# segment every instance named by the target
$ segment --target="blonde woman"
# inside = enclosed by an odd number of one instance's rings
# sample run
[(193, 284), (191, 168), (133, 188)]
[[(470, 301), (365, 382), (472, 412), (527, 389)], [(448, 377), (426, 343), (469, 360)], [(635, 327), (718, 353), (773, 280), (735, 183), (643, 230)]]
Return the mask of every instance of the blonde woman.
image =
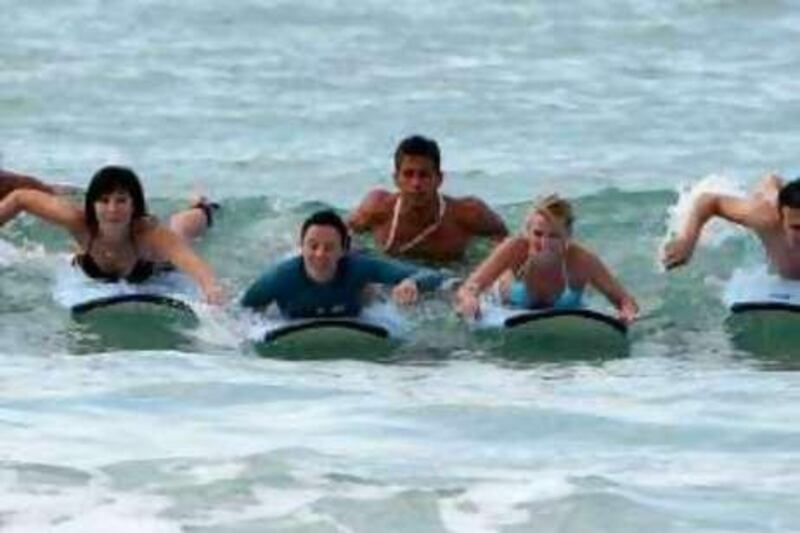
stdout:
[(460, 287), (456, 294), (456, 310), (463, 316), (475, 319), (480, 313), (479, 296), (499, 280), (500, 293), (504, 302), (513, 306), (527, 309), (548, 308), (568, 309), (581, 307), (585, 286), (590, 285), (601, 291), (617, 310), (619, 319), (630, 324), (637, 316), (639, 309), (635, 300), (615, 278), (604, 264), (594, 253), (572, 239), (572, 232), (574, 217), (571, 203), (557, 195), (550, 195), (535, 204), (526, 218), (523, 235), (509, 237), (494, 250)]

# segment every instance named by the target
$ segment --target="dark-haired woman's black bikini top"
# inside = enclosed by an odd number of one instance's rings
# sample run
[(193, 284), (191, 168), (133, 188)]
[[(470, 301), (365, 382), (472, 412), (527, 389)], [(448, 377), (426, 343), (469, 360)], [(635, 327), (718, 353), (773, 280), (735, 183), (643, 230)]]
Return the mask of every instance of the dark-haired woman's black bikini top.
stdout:
[(131, 270), (127, 275), (123, 276), (116, 273), (112, 273), (102, 270), (91, 255), (91, 249), (92, 241), (90, 241), (86, 252), (74, 255), (73, 263), (79, 266), (88, 277), (96, 280), (108, 282), (116, 282), (123, 280), (129, 283), (141, 283), (149, 279), (158, 270), (155, 262), (142, 259), (138, 259)]

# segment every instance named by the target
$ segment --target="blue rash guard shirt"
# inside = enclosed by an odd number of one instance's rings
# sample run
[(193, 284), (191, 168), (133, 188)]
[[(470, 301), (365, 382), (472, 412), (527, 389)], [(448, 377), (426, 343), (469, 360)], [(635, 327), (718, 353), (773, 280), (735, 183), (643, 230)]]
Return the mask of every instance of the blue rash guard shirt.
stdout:
[(404, 263), (361, 254), (347, 254), (339, 260), (335, 277), (328, 283), (319, 283), (309, 278), (305, 270), (302, 257), (298, 256), (280, 262), (263, 273), (247, 290), (240, 303), (246, 308), (266, 309), (272, 302), (276, 302), (281, 313), (288, 318), (303, 318), (357, 316), (362, 309), (362, 290), (370, 283), (394, 285), (409, 277), (416, 282), (420, 291), (430, 291), (436, 289), (444, 279), (443, 275), (432, 270), (420, 268)]

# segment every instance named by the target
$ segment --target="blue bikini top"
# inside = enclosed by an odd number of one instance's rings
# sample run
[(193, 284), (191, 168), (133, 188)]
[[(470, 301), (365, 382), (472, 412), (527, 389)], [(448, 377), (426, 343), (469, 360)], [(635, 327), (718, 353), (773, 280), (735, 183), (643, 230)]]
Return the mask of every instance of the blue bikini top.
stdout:
[(545, 308), (566, 309), (573, 309), (582, 307), (583, 289), (574, 289), (567, 285), (559, 296), (555, 300), (552, 304), (548, 304), (537, 301), (536, 297), (529, 293), (523, 280), (516, 280), (511, 283), (509, 290), (508, 299), (512, 306), (529, 309)]

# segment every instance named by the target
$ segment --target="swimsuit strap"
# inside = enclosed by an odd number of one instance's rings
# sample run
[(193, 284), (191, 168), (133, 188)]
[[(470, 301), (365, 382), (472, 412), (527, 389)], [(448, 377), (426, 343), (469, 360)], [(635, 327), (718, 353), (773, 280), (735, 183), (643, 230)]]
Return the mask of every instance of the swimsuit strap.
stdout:
[(86, 255), (90, 255), (93, 242), (94, 242), (94, 235), (90, 234), (86, 249), (84, 253)]
[(95, 239), (95, 235), (90, 235), (85, 252), (78, 254), (74, 257), (73, 263), (79, 265), (89, 277), (114, 281), (121, 279), (137, 283), (143, 281), (151, 276), (155, 271), (155, 262), (140, 258), (140, 250), (135, 238), (131, 234), (131, 242), (135, 256), (135, 263), (125, 277), (117, 274), (110, 274), (105, 271), (103, 271), (91, 255), (91, 250)]
[(389, 236), (383, 248), (386, 253), (389, 250), (393, 244), (396, 236), (396, 230), (398, 225), (401, 206), (402, 204), (402, 198), (399, 194), (398, 197), (394, 205), (392, 222), (391, 223)]
[[(413, 248), (421, 242), (437, 229), (441, 225), (446, 209), (446, 203), (442, 195), (438, 193), (439, 210), (436, 220), (424, 229), (412, 239), (400, 246), (397, 251), (402, 254)], [(402, 204), (402, 197), (398, 195), (397, 201), (395, 203), (389, 236), (383, 247), (384, 252), (388, 252), (393, 245), (396, 237), (396, 233), (399, 221)]]
[(566, 246), (565, 248), (562, 260), (562, 274), (564, 281), (564, 291), (570, 290), (570, 286), (567, 267)]
[[(519, 268), (514, 273), (515, 279), (520, 280), (524, 282), (526, 273), (530, 266), (532, 261), (532, 256), (528, 255), (528, 256)], [(564, 281), (564, 288), (563, 292), (571, 289), (570, 280), (568, 275), (566, 249), (563, 255), (561, 268)]]
[(528, 270), (532, 260), (532, 256), (528, 255), (520, 266), (513, 272), (514, 278), (520, 280), (524, 280), (525, 274), (527, 270)]

